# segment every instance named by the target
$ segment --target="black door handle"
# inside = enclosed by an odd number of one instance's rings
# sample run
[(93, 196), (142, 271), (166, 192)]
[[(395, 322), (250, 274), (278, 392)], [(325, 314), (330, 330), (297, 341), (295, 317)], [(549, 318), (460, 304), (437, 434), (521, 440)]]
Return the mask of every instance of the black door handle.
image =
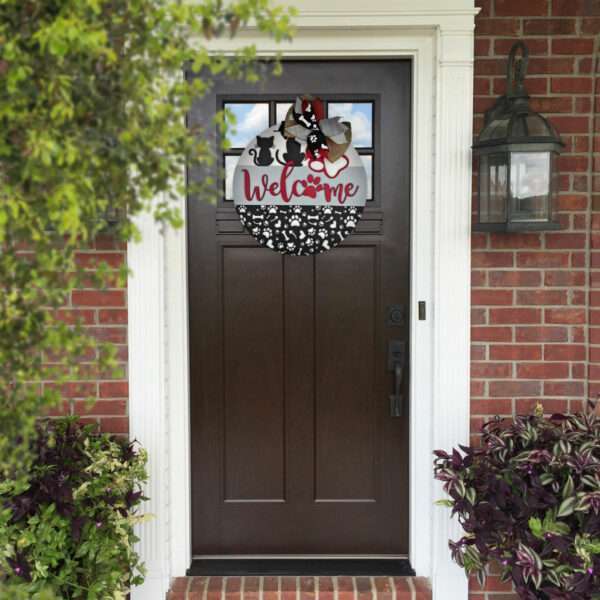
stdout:
[(390, 407), (390, 415), (393, 417), (399, 417), (403, 416), (403, 397), (402, 390), (405, 354), (406, 342), (398, 340), (390, 340), (388, 347), (388, 370), (392, 372), (394, 376), (393, 393), (389, 395)]
[(403, 376), (403, 368), (400, 363), (396, 363), (394, 370), (394, 393), (389, 396), (390, 402), (390, 414), (394, 417), (399, 417), (403, 416), (403, 398), (401, 391)]

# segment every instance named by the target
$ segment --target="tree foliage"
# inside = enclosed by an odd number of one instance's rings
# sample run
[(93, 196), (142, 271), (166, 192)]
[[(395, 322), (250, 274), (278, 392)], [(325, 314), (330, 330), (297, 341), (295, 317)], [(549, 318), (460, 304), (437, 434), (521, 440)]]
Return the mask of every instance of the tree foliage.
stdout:
[[(96, 374), (78, 372), (78, 357), (91, 349), (96, 353), (97, 369), (103, 371), (113, 364), (110, 348), (97, 345), (77, 323), (66, 323), (58, 309), (67, 303), (71, 291), (79, 286), (105, 285), (127, 275), (100, 267), (93, 276), (77, 263), (75, 250), (92, 245), (98, 234), (110, 227), (120, 241), (137, 237), (133, 218), (142, 211), (150, 211), (159, 222), (177, 226), (181, 221), (175, 200), (181, 192), (181, 174), (186, 163), (212, 164), (213, 158), (208, 141), (211, 131), (187, 130), (184, 119), (193, 99), (207, 92), (215, 74), (255, 81), (260, 75), (253, 47), (244, 47), (231, 56), (209, 53), (207, 38), (234, 33), (251, 22), (266, 35), (282, 40), (290, 36), (290, 10), (269, 5), (269, 0), (200, 0), (194, 3), (177, 0), (0, 0), (0, 475), (15, 474), (15, 468), (25, 465), (26, 452), (36, 416), (60, 399), (60, 387), (40, 386), (39, 381), (62, 381)], [(188, 83), (181, 75), (184, 64), (204, 75)], [(112, 226), (110, 215), (120, 215)]]

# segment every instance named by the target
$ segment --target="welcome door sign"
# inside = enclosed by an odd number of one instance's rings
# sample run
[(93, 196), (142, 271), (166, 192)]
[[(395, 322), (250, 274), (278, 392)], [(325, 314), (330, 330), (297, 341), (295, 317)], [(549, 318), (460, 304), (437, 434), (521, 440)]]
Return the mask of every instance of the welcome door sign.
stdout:
[(361, 217), (367, 196), (367, 175), (360, 156), (351, 144), (352, 137), (350, 124), (339, 117), (326, 118), (322, 99), (308, 95), (297, 97), (289, 110), (284, 121), (265, 130), (244, 149), (235, 169), (233, 179), (233, 201), (241, 222), (247, 231), (263, 246), (284, 254), (299, 255), (312, 255), (329, 250), (340, 244), (355, 228)]

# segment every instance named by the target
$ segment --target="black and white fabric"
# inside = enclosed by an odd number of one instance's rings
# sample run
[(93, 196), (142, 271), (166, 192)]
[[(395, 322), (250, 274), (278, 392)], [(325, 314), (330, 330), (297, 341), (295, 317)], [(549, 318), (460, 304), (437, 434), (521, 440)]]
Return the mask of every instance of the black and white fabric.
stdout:
[(243, 226), (261, 245), (281, 253), (300, 256), (317, 254), (331, 249), (339, 245), (355, 228), (362, 215), (363, 208), (355, 206), (346, 207), (328, 206), (255, 206), (238, 205), (236, 208)]

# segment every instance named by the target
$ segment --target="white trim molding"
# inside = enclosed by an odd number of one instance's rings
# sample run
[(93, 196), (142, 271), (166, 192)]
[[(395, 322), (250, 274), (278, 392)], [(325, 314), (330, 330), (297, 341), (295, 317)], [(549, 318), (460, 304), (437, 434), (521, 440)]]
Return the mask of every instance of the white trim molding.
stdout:
[(169, 554), (163, 550), (169, 536), (170, 523), (168, 511), (170, 500), (170, 490), (167, 476), (169, 467), (168, 445), (169, 433), (166, 389), (165, 334), (166, 323), (164, 266), (165, 262), (165, 240), (150, 214), (143, 214), (136, 220), (143, 237), (141, 244), (128, 244), (128, 265), (134, 272), (128, 280), (128, 311), (129, 387), (130, 398), (129, 405), (130, 437), (141, 443), (149, 452), (148, 472), (149, 482), (146, 488), (146, 494), (150, 499), (143, 504), (143, 511), (154, 518), (138, 526), (137, 533), (141, 540), (138, 549), (145, 563), (148, 575), (145, 583), (134, 591), (134, 598), (165, 599), (165, 593), (159, 593), (168, 586), (170, 577)]
[[(433, 352), (434, 356), (433, 401), (431, 420), (433, 431), (434, 448), (450, 449), (459, 443), (468, 444), (470, 403), (470, 295), (471, 166), (473, 75), (472, 60), (466, 58), (473, 47), (472, 34), (441, 30), (438, 37), (439, 58), (437, 80), (437, 92), (434, 245), (434, 287)], [(466, 579), (451, 560), (447, 540), (460, 538), (459, 524), (450, 520), (446, 510), (433, 509), (433, 523), (432, 582), (435, 600), (443, 597), (464, 600), (469, 596)], [(441, 486), (434, 485), (434, 495), (438, 498), (443, 497)]]
[[(296, 34), (293, 43), (279, 46), (250, 27), (217, 49), (224, 50), (253, 43), (262, 56), (282, 52), (284, 57), (336, 58), (410, 58), (413, 63), (411, 302), (411, 352), (410, 560), (418, 575), (431, 578), (434, 600), (468, 600), (467, 577), (451, 562), (447, 541), (460, 535), (456, 524), (449, 517), (447, 509), (433, 506), (442, 493), (432, 477), (432, 450), (469, 442), (470, 228), (472, 105), (474, 0), (371, 0), (368, 12), (358, 0), (297, 0)], [(186, 230), (161, 232), (148, 215), (138, 219), (143, 241), (128, 247), (128, 261), (133, 273), (129, 282), (130, 434), (144, 444), (150, 455), (150, 473), (145, 510), (156, 517), (140, 527), (139, 550), (149, 569), (146, 583), (133, 591), (132, 600), (164, 600), (171, 577), (183, 576), (191, 560), (190, 543), (191, 536), (189, 431), (187, 251)], [(417, 302), (427, 302), (427, 319), (417, 321)]]

